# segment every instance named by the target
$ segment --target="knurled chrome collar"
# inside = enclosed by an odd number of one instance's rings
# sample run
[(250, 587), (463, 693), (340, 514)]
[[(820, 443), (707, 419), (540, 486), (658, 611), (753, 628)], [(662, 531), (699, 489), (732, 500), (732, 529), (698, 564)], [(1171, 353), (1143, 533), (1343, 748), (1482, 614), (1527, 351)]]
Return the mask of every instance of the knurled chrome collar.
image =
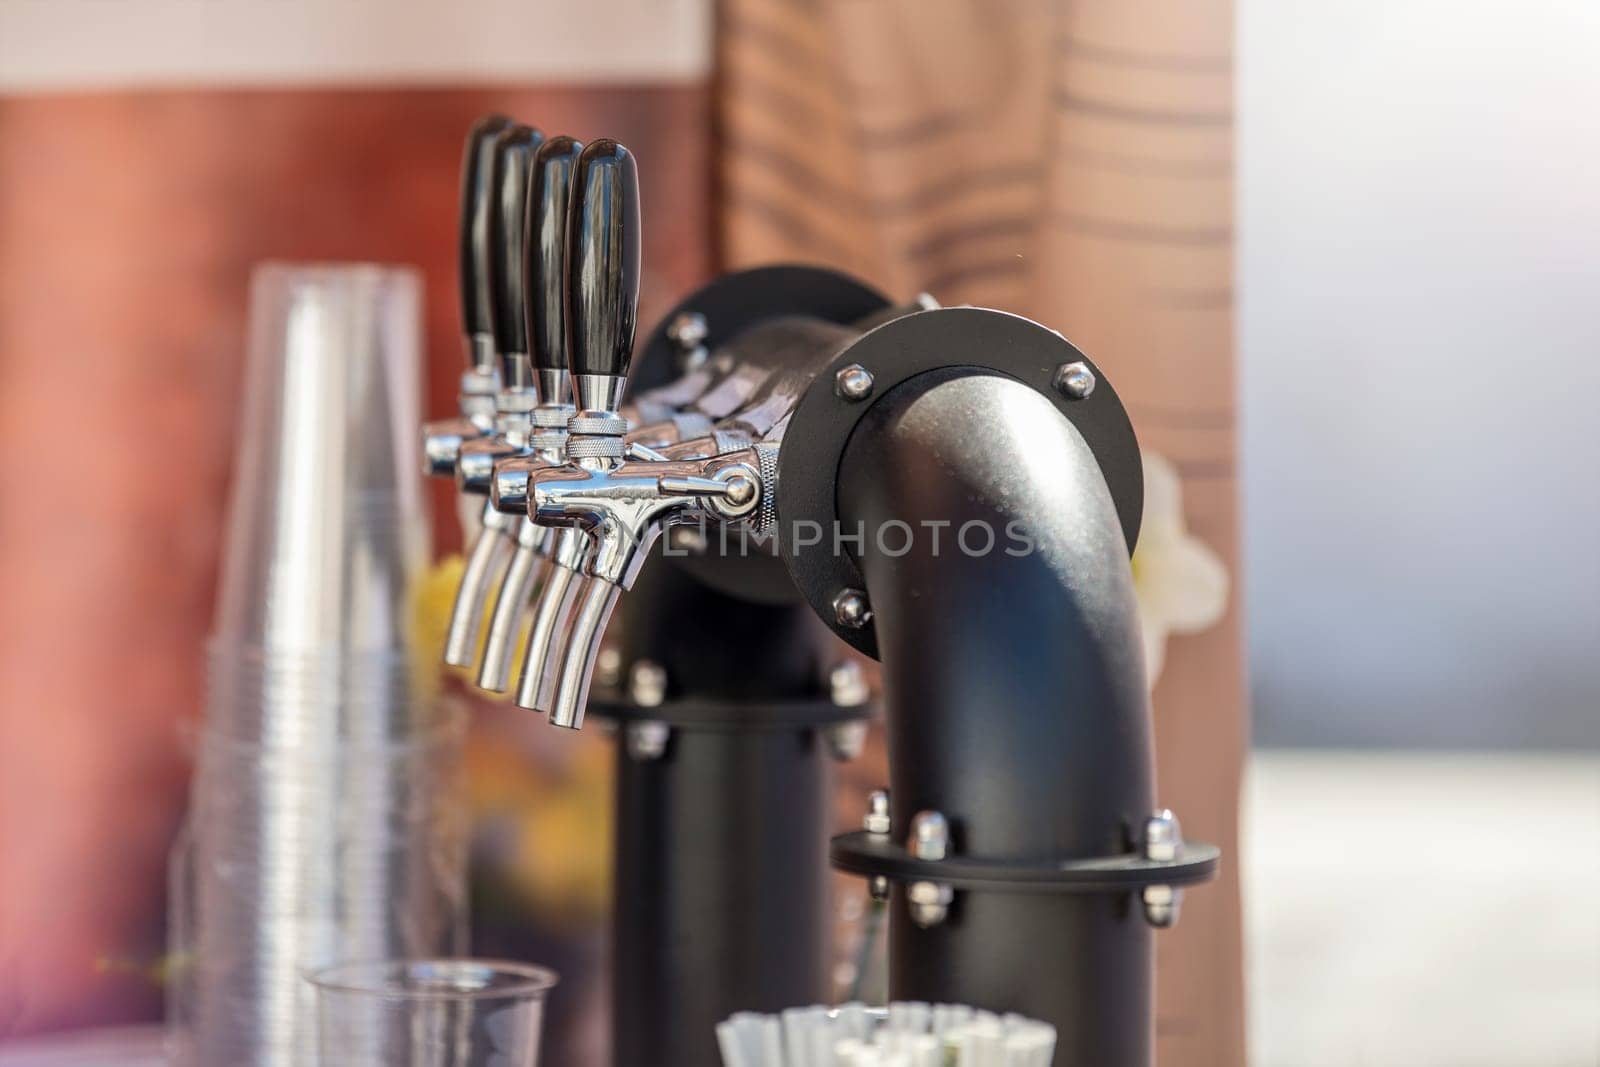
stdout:
[(566, 425), (568, 432), (575, 435), (597, 435), (620, 436), (628, 431), (629, 427), (627, 420), (619, 415), (609, 414), (581, 413), (570, 417)]
[(749, 435), (743, 433), (721, 430), (716, 430), (711, 434), (717, 454), (729, 453), (743, 449), (750, 446)]
[(566, 440), (566, 454), (573, 459), (595, 458), (620, 459), (623, 455), (625, 446), (620, 436), (587, 436), (569, 435)]
[(568, 421), (572, 416), (573, 410), (570, 406), (562, 405), (541, 405), (533, 410), (531, 414), (533, 426), (540, 428), (566, 430)]
[(559, 430), (548, 430), (532, 434), (529, 443), (530, 448), (537, 452), (551, 452), (559, 454), (564, 454), (567, 441), (567, 435), (564, 429)]
[(781, 445), (774, 443), (761, 443), (754, 447), (758, 463), (758, 472), (761, 483), (761, 497), (757, 511), (750, 521), (755, 534), (764, 534), (775, 527), (777, 520), (776, 500), (777, 496), (778, 460)]

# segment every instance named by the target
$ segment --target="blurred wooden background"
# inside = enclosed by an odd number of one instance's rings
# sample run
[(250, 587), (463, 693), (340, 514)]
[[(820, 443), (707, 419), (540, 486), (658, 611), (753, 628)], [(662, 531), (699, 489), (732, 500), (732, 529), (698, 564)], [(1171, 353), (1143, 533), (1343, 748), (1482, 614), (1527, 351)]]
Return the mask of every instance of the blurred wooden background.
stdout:
[[(980, 0), (897, 2), (727, 0), (719, 49), (720, 199), (725, 258), (730, 267), (796, 257), (852, 270), (899, 294), (926, 289), (947, 304), (975, 303), (1021, 312), (1064, 332), (1112, 375), (1145, 447), (1172, 459), (1182, 476), (1188, 526), (1238, 574), (1232, 264), (1232, 20), (1229, 0), (991, 3)], [(1247, 732), (1238, 611), (1233, 605), (1219, 625), (1197, 636), (1173, 638), (1156, 696), (1159, 802), (1176, 810), (1188, 835), (1213, 842), (1237, 858), (1237, 798)], [(1228, 861), (1218, 882), (1187, 894), (1181, 923), (1158, 938), (1158, 1055), (1164, 1064), (1232, 1066), (1245, 1061), (1238, 865)]]

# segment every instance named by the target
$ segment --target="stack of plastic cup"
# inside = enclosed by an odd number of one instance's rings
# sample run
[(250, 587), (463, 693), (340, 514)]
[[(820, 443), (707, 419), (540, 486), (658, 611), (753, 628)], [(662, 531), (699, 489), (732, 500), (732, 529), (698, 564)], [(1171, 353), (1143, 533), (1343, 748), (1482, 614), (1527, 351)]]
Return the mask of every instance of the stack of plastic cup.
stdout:
[(415, 440), (420, 417), (420, 281), (413, 271), (373, 265), (264, 265), (252, 279), (250, 343), (223, 569), (208, 659), (208, 692), (186, 838), (174, 864), (174, 1054), (180, 1064), (303, 1067), (317, 1063), (315, 1002), (303, 974), (339, 961), (454, 954), (464, 931), (465, 829), (458, 786), (460, 723), (437, 693), (437, 656), (411, 648), (413, 592), (428, 562), (429, 549)]

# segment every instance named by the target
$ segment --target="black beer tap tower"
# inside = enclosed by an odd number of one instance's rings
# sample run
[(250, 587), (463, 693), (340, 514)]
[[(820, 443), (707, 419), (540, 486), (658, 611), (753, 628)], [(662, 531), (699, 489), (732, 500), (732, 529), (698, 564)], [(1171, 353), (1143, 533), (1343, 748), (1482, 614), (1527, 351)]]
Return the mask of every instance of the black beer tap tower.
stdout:
[[(613, 1057), (618, 1067), (705, 1067), (718, 1062), (714, 1025), (737, 1010), (775, 1011), (828, 998), (828, 859), (890, 901), (890, 997), (955, 1002), (1042, 1019), (1058, 1028), (1057, 1064), (1150, 1065), (1153, 1055), (1153, 929), (1173, 923), (1183, 888), (1213, 875), (1217, 849), (1183, 841), (1172, 813), (1156, 809), (1150, 717), (1128, 556), (1138, 536), (1143, 474), (1130, 419), (1100, 369), (1055, 331), (1004, 311), (891, 300), (837, 271), (785, 265), (726, 274), (682, 301), (634, 353), (640, 238), (636, 165), (622, 145), (597, 140), (573, 161), (564, 219), (552, 219), (536, 159), (526, 221), (530, 256), (565, 222), (565, 267), (525, 272), (532, 365), (567, 368), (575, 403), (561, 411), (566, 428), (519, 439), (501, 423), (489, 508), (571, 541), (546, 568), (520, 702), (576, 727), (587, 709), (618, 725)], [(831, 759), (851, 754), (867, 711), (839, 642), (882, 663), (891, 782), (859, 831), (828, 840)], [(590, 691), (606, 622), (619, 601), (614, 662)], [(526, 575), (501, 587), (517, 617), (529, 595)], [(518, 143), (509, 124), (493, 136), (504, 152)], [(429, 438), (430, 471), (450, 446)], [(561, 624), (539, 639), (541, 614)], [(537, 412), (567, 400), (541, 395)]]

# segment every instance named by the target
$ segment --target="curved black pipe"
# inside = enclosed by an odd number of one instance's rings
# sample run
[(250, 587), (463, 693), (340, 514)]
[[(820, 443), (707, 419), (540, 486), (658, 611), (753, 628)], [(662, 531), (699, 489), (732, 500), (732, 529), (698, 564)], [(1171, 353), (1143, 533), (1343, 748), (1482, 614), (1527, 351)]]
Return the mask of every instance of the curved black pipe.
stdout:
[[(862, 417), (838, 469), (838, 510), (849, 534), (859, 522), (864, 534), (858, 555), (874, 617), (885, 680), (893, 833), (902, 842), (917, 811), (937, 810), (949, 820), (953, 852), (992, 859), (1045, 860), (1105, 856), (1132, 851), (1153, 804), (1151, 728), (1127, 548), (1112, 499), (1093, 455), (1071, 423), (1043, 396), (1013, 379), (950, 368), (916, 377), (890, 392)], [(1152, 1060), (1152, 934), (1130, 894), (1044, 893), (966, 890), (956, 893), (947, 921), (926, 930), (914, 925), (897, 887), (890, 933), (890, 993), (896, 999), (951, 1001), (1022, 1013), (1054, 1023), (1059, 1033), (1057, 1061), (1118, 1067)]]

